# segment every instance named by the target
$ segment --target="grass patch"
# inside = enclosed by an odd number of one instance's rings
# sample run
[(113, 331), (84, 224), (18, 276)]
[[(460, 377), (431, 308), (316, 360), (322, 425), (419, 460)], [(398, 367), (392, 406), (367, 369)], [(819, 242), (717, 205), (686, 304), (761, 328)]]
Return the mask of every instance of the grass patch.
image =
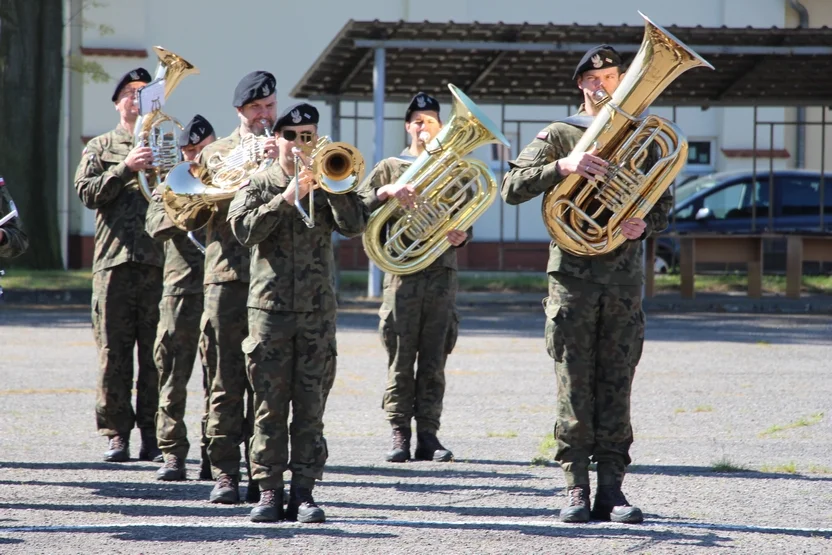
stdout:
[(771, 466), (767, 465), (763, 465), (759, 471), (766, 473), (787, 474), (797, 474), (797, 466), (793, 461), (786, 464), (777, 465)]
[(749, 468), (732, 462), (728, 458), (724, 456), (719, 460), (711, 464), (711, 469), (715, 472), (725, 473), (750, 472)]
[(538, 454), (531, 461), (531, 466), (545, 466), (550, 465), (558, 444), (554, 438), (553, 434), (548, 434), (541, 442), (538, 447)]
[(0, 279), (3, 287), (7, 289), (28, 290), (58, 290), (81, 289), (92, 289), (92, 270), (44, 270), (10, 269)]
[(501, 438), (508, 439), (515, 438), (518, 436), (517, 432), (511, 431), (504, 432), (488, 432), (487, 435), (488, 438)]
[(770, 436), (782, 432), (793, 429), (811, 426), (819, 423), (823, 419), (824, 413), (817, 413), (807, 417), (803, 417), (794, 422), (784, 425), (774, 425), (759, 434), (760, 437)]
[[(530, 293), (540, 293), (544, 295), (548, 292), (548, 281), (545, 272), (492, 272), (460, 271), (459, 276), (459, 291), (476, 292)], [(22, 268), (10, 268), (2, 279), (2, 285), (8, 289), (29, 290), (91, 289), (91, 269), (79, 270), (33, 270)], [(709, 275), (696, 275), (695, 285), (698, 293), (726, 293), (747, 291), (747, 277), (743, 274)], [(366, 292), (368, 275), (366, 270), (340, 271), (339, 279), (340, 289), (346, 292)], [(808, 294), (832, 294), (832, 276), (803, 276), (801, 291)], [(681, 291), (681, 277), (677, 274), (655, 275), (655, 293), (672, 293)], [(768, 275), (763, 277), (763, 292), (775, 294), (785, 294), (786, 276)]]
[[(695, 287), (697, 292), (710, 293), (723, 293), (746, 292), (748, 283), (747, 274), (731, 274), (719, 275), (695, 275)], [(818, 275), (816, 276), (803, 276), (801, 283), (801, 292), (809, 294), (832, 294), (832, 276), (826, 275)], [(656, 292), (679, 292), (681, 288), (681, 276), (677, 274), (655, 275), (655, 282)], [(762, 287), (763, 293), (778, 294), (785, 294), (786, 286), (786, 275), (763, 275), (762, 280)]]
[(832, 468), (824, 466), (818, 465), (812, 465), (807, 469), (807, 473), (812, 474), (832, 474)]
[(696, 407), (693, 411), (693, 412), (698, 413), (713, 412), (713, 407), (709, 405), (701, 405)]
[(685, 408), (677, 408), (674, 410), (674, 414), (680, 414), (685, 413), (687, 412)]

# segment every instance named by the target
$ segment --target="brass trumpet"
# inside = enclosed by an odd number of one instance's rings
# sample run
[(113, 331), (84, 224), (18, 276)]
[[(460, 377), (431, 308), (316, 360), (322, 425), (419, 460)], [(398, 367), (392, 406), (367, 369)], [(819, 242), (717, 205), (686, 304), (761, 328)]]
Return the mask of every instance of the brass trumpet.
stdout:
[(319, 187), (326, 192), (332, 194), (344, 194), (354, 190), (363, 178), (365, 170), (365, 164), (363, 156), (355, 147), (343, 142), (332, 142), (328, 135), (314, 141), (314, 132), (300, 132), (296, 145), (293, 149), (295, 168), (295, 205), (308, 229), (314, 227), (314, 186), (309, 191), (309, 214), (302, 208), (299, 198), (299, 174), (301, 166), (305, 167), (298, 153), (302, 153), (311, 160), (309, 166)]

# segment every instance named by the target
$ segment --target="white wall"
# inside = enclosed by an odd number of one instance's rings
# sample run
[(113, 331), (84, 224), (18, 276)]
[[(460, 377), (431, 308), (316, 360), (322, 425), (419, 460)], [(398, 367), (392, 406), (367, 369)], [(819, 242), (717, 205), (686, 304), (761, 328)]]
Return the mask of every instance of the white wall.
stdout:
[[(640, 10), (662, 26), (784, 26), (786, 14), (783, 0), (699, 0), (695, 2), (673, 2), (666, 0), (596, 0), (590, 9), (576, 9), (575, 2), (563, 0), (516, 0), (512, 2), (485, 2), (481, 0), (375, 0), (323, 0), (312, 3), (265, 0), (248, 0), (234, 4), (219, 0), (141, 0), (133, 1), (111, 0), (103, 6), (87, 9), (83, 17), (94, 24), (108, 24), (116, 33), (101, 36), (93, 29), (85, 30), (82, 44), (87, 47), (148, 49), (149, 59), (97, 58), (114, 80), (105, 84), (85, 84), (83, 92), (83, 127), (77, 134), (93, 136), (111, 130), (119, 120), (110, 99), (115, 81), (127, 71), (140, 65), (154, 73), (158, 61), (150, 48), (157, 44), (181, 55), (199, 68), (201, 74), (185, 78), (168, 101), (165, 111), (185, 122), (198, 112), (210, 120), (221, 136), (230, 133), (238, 122), (231, 100), (234, 87), (243, 75), (258, 68), (270, 71), (277, 76), (279, 112), (295, 101), (287, 94), (349, 19), (431, 21), (584, 24), (630, 25), (643, 28)], [(713, 139), (717, 141), (715, 165), (718, 170), (749, 165), (751, 160), (726, 159), (719, 151), (723, 148), (752, 148), (752, 111), (748, 108), (677, 109), (677, 121), (692, 140)], [(499, 198), (476, 225), (477, 240), (514, 239), (519, 228), (519, 240), (549, 240), (540, 217), (540, 202), (534, 201), (519, 207), (508, 207)], [(550, 120), (569, 114), (575, 106), (507, 106), (506, 119), (538, 119), (544, 122), (521, 125), (519, 136), (511, 123), (512, 157)], [(405, 145), (401, 120), (385, 124), (385, 155), (397, 154)], [(371, 165), (373, 158), (373, 121), (358, 121), (359, 136), (356, 145)], [(321, 132), (330, 133), (330, 109), (326, 104), (316, 103), (321, 113)], [(354, 124), (345, 118), (341, 126), (341, 140), (354, 142)], [(784, 109), (760, 109), (760, 119), (784, 119)], [(82, 215), (80, 233), (93, 234), (92, 213)], [(401, 118), (406, 106), (389, 102), (386, 115)], [(500, 126), (500, 106), (482, 106), (488, 115)], [(768, 148), (768, 133), (761, 130), (757, 148)], [(360, 114), (372, 117), (372, 104), (358, 104)], [(775, 148), (784, 147), (782, 127), (775, 134)], [(342, 115), (352, 114), (353, 103), (342, 103)], [(670, 109), (655, 109), (655, 113), (670, 117)], [(489, 151), (481, 148), (476, 155), (487, 159)], [(443, 115), (447, 116), (449, 107), (443, 105)], [(576, 89), (575, 104), (581, 102)], [(85, 211), (78, 203), (74, 209)]]

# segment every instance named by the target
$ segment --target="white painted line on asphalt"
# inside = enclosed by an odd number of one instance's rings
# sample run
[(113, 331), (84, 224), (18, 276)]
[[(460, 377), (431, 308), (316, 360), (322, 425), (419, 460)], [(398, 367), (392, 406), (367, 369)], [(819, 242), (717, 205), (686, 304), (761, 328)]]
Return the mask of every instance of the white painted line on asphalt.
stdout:
[[(496, 528), (524, 529), (529, 528), (558, 528), (580, 531), (583, 527), (621, 529), (621, 528), (644, 529), (660, 532), (669, 532), (674, 530), (687, 528), (739, 532), (782, 534), (796, 533), (826, 535), (832, 535), (832, 528), (805, 528), (705, 523), (660, 522), (629, 525), (615, 523), (597, 522), (582, 525), (565, 523), (554, 520), (528, 521), (499, 520), (453, 521), (370, 519), (336, 519), (328, 519), (322, 526), (333, 525), (361, 525), (424, 528)], [(254, 530), (276, 525), (305, 526), (287, 522), (273, 523), (254, 523), (235, 520), (226, 520), (219, 522), (157, 522), (151, 521), (103, 524), (40, 526), (0, 527), (0, 533), (43, 532), (69, 532), (73, 531), (152, 527), (165, 528), (248, 528)]]

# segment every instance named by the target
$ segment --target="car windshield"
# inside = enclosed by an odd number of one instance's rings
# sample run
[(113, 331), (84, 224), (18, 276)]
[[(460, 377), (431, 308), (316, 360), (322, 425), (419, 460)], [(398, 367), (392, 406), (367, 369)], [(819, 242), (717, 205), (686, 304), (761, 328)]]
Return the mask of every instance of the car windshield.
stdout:
[(698, 192), (711, 188), (719, 182), (719, 177), (714, 175), (706, 175), (686, 182), (676, 187), (675, 196), (675, 202), (677, 206)]

